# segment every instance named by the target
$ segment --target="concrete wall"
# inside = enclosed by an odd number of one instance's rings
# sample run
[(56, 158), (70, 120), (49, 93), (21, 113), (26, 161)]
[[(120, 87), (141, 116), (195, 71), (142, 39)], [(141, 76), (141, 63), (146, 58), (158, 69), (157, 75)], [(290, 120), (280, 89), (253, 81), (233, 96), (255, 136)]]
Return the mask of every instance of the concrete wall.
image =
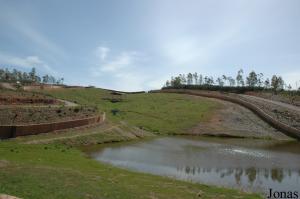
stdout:
[(101, 116), (96, 116), (88, 118), (74, 120), (58, 122), (48, 123), (37, 124), (21, 125), (16, 125), (12, 126), (6, 125), (0, 125), (0, 139), (4, 139), (16, 137), (21, 136), (32, 135), (36, 134), (52, 132), (52, 131), (66, 129), (71, 128), (88, 125), (98, 123), (100, 123), (104, 121), (104, 119), (103, 115)]

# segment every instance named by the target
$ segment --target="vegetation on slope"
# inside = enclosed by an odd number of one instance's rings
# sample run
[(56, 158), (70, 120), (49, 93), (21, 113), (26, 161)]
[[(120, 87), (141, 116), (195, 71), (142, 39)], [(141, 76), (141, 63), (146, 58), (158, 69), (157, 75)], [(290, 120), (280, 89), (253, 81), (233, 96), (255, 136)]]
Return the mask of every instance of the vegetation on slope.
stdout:
[[(176, 77), (171, 77), (171, 80), (167, 80), (164, 87), (181, 88), (186, 87), (203, 89), (210, 90), (210, 89), (224, 91), (228, 91), (241, 92), (250, 91), (271, 90), (275, 92), (286, 90), (291, 91), (293, 86), (285, 84), (285, 83), (281, 76), (273, 75), (271, 79), (264, 77), (263, 73), (257, 73), (252, 70), (244, 80), (243, 74), (245, 74), (241, 68), (237, 73), (236, 79), (230, 76), (222, 75), (222, 77), (218, 77), (215, 82), (213, 76), (204, 76), (195, 72), (196, 73), (181, 74)], [(298, 89), (298, 82), (294, 82), (299, 92), (300, 86)]]
[[(57, 134), (38, 135), (0, 142), (0, 192), (24, 198), (36, 199), (47, 198), (51, 199), (62, 198), (70, 199), (95, 198), (175, 198), (234, 198), (261, 198), (256, 194), (249, 194), (234, 190), (181, 181), (158, 176), (133, 172), (121, 169), (90, 159), (82, 152), (72, 146), (88, 142), (100, 143), (112, 141), (129, 140), (134, 138), (131, 128), (124, 126), (117, 128), (111, 128), (107, 131), (98, 127), (83, 130), (79, 129)], [(207, 100), (201, 100), (186, 96), (173, 94), (139, 94), (122, 96), (122, 102), (114, 103), (104, 98), (112, 98), (110, 92), (97, 89), (65, 89), (48, 92), (53, 96), (76, 102), (83, 105), (96, 105), (101, 111), (106, 111), (109, 119), (117, 126), (124, 121), (129, 124), (138, 126), (144, 129), (155, 131), (162, 134), (173, 133), (179, 133), (199, 122), (207, 119), (212, 109), (216, 108), (217, 104)], [(116, 112), (111, 110), (119, 110)]]
[(41, 123), (58, 122), (77, 119), (83, 119), (89, 117), (95, 116), (98, 112), (97, 108), (93, 107), (78, 106), (74, 107), (58, 106), (42, 106), (40, 107), (36, 105), (36, 107), (18, 107), (0, 108), (0, 120), (2, 125), (19, 125), (34, 124)]
[[(99, 110), (106, 112), (109, 119), (114, 122), (123, 121), (134, 126), (159, 134), (168, 134), (181, 133), (185, 130), (193, 126), (199, 122), (208, 119), (211, 114), (213, 109), (217, 108), (218, 104), (209, 100), (177, 94), (156, 94), (152, 93), (146, 94), (128, 94), (118, 97), (111, 95), (111, 92), (100, 89), (91, 88), (89, 89), (60, 89), (49, 91), (43, 91), (55, 97), (76, 102), (82, 105), (89, 105), (98, 106)], [(120, 102), (113, 103), (106, 98), (121, 98)]]
[(238, 191), (190, 183), (152, 175), (137, 173), (113, 167), (88, 158), (80, 151), (77, 149), (58, 144), (37, 144), (33, 145), (17, 143), (12, 141), (6, 142), (0, 143), (0, 165), (1, 169), (0, 174), (0, 193), (4, 193), (30, 199), (57, 199), (79, 199), (86, 198), (90, 199), (109, 198), (120, 198), (124, 199), (143, 198), (199, 198), (198, 195), (203, 196), (200, 198), (216, 198), (220, 196), (224, 198), (232, 198), (232, 196), (240, 198), (259, 198), (258, 195), (242, 193)]
[(47, 74), (41, 77), (36, 73), (36, 69), (33, 67), (29, 73), (15, 69), (12, 69), (11, 71), (7, 68), (4, 69), (0, 68), (0, 82), (10, 82), (14, 83), (18, 82), (24, 84), (40, 83), (55, 84), (63, 84), (64, 78), (56, 78), (51, 75), (49, 75)]

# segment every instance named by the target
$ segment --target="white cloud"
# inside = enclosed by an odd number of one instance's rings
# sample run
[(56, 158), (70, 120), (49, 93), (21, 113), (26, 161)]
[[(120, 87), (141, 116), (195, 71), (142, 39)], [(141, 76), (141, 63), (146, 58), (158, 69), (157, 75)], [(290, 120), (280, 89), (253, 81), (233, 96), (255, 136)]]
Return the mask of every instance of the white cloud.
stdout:
[(134, 51), (124, 51), (119, 54), (114, 56), (110, 56), (111, 58), (112, 59), (107, 59), (108, 55), (111, 51), (110, 48), (102, 46), (98, 46), (95, 52), (97, 59), (97, 63), (96, 64), (97, 66), (92, 68), (92, 72), (94, 76), (101, 76), (102, 73), (113, 72), (114, 72), (118, 71), (122, 69), (127, 70), (135, 66), (138, 61), (142, 60), (142, 56), (143, 57), (141, 53)]
[(161, 53), (167, 58), (169, 62), (175, 66), (190, 67), (190, 69), (197, 68), (201, 65), (207, 64), (213, 60), (223, 50), (224, 46), (232, 40), (239, 30), (234, 28), (228, 28), (221, 33), (216, 33), (200, 37), (191, 35), (187, 35), (183, 37), (181, 35), (170, 38), (165, 38), (163, 43), (164, 43)]
[(24, 37), (34, 45), (36, 45), (40, 50), (39, 52), (43, 53), (44, 57), (48, 56), (52, 58), (52, 60), (56, 61), (58, 57), (61, 58), (66, 58), (66, 53), (63, 49), (50, 39), (44, 34), (35, 27), (33, 22), (36, 21), (27, 15), (23, 15), (15, 9), (11, 7), (7, 6), (0, 10), (0, 24), (2, 23), (10, 27), (17, 33)]
[(144, 86), (147, 86), (148, 89), (159, 89), (165, 84), (166, 80), (170, 79), (171, 75), (169, 74), (163, 74), (165, 75), (161, 75), (157, 77), (153, 77), (152, 79), (145, 83), (147, 84)]
[(26, 24), (22, 24), (22, 25), (15, 26), (16, 29), (25, 36), (27, 36), (31, 41), (35, 43), (43, 49), (43, 51), (48, 52), (55, 55), (55, 56), (64, 57), (62, 58), (66, 57), (66, 55), (64, 51), (54, 43), (47, 38), (39, 32), (33, 28)]
[(108, 71), (113, 72), (117, 70), (119, 70), (126, 67), (130, 67), (130, 65), (134, 65), (135, 63), (139, 58), (138, 56), (139, 56), (137, 52), (122, 52), (122, 53), (113, 59), (109, 61), (104, 63), (101, 67), (101, 71), (108, 72)]
[(300, 71), (292, 71), (294, 72), (290, 72), (282, 74), (282, 77), (286, 84), (289, 85), (289, 84), (291, 85), (293, 89), (298, 89), (300, 86)]
[(106, 58), (110, 50), (109, 48), (103, 46), (99, 46), (96, 50), (96, 51), (95, 53), (98, 58), (102, 61), (104, 61)]
[(181, 38), (176, 40), (176, 39), (166, 43), (163, 48), (164, 53), (170, 61), (176, 65), (182, 65), (197, 61), (198, 60), (202, 53), (198, 51), (200, 50), (198, 46), (197, 45), (197, 41), (191, 38)]
[(37, 56), (18, 57), (9, 55), (6, 55), (2, 53), (0, 53), (0, 64), (9, 65), (17, 67), (31, 68), (34, 67), (40, 70), (51, 73), (52, 74), (57, 74), (57, 72), (52, 69), (47, 63), (42, 60)]
[(99, 86), (112, 89), (128, 91), (132, 91), (143, 90), (146, 80), (147, 82), (148, 74), (143, 73), (140, 69), (144, 70), (141, 66), (146, 57), (143, 53), (135, 51), (124, 51), (114, 54), (113, 50), (108, 47), (104, 46), (98, 46), (94, 52), (94, 56), (96, 56), (94, 65), (96, 66), (90, 68), (91, 76), (95, 78), (101, 77), (99, 83), (97, 83)]
[(125, 91), (141, 91), (144, 89), (145, 77), (140, 74), (132, 72), (119, 72), (121, 73), (117, 73), (114, 77), (114, 81), (115, 80), (112, 84), (113, 87), (118, 90), (119, 89)]

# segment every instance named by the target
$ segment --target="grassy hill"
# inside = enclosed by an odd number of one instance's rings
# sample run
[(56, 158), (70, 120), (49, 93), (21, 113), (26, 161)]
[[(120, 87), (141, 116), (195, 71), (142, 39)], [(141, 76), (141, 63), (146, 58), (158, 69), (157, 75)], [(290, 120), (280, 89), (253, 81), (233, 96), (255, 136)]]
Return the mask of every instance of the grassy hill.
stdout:
[[(98, 89), (63, 89), (44, 92), (46, 94), (63, 99), (74, 101), (79, 104), (97, 106), (99, 110), (107, 112), (108, 120), (107, 126), (122, 126), (118, 128), (113, 128), (108, 131), (103, 131), (104, 127), (95, 127), (87, 129), (79, 129), (57, 134), (49, 134), (25, 137), (0, 142), (0, 192), (30, 199), (62, 199), (73, 199), (126, 198), (130, 199), (139, 198), (176, 198), (180, 199), (189, 198), (260, 198), (260, 195), (244, 193), (239, 191), (181, 181), (147, 174), (137, 173), (107, 165), (88, 158), (79, 148), (74, 147), (68, 142), (85, 143), (90, 139), (99, 143), (118, 140), (128, 140), (132, 139), (130, 132), (134, 126), (162, 135), (173, 133), (180, 133), (201, 121), (205, 121), (219, 105), (211, 101), (177, 94), (137, 94), (122, 96), (122, 102), (112, 103), (109, 99), (113, 98), (109, 91)], [(69, 136), (66, 142), (50, 141), (56, 138), (64, 140), (65, 136)], [(44, 140), (49, 138), (50, 142), (31, 142), (39, 139)], [(115, 116), (111, 110), (117, 110)]]
[[(200, 121), (204, 121), (209, 118), (213, 110), (219, 106), (218, 104), (206, 99), (201, 99), (184, 95), (176, 94), (149, 93), (135, 94), (128, 94), (119, 97), (111, 95), (111, 92), (101, 89), (92, 88), (88, 89), (61, 89), (49, 91), (45, 91), (43, 92), (54, 97), (76, 102), (82, 105), (86, 105), (97, 106), (99, 110), (106, 112), (108, 119), (114, 122), (124, 121), (130, 124), (149, 131), (159, 134), (169, 134), (180, 133), (196, 124)], [(113, 103), (107, 99), (121, 99), (121, 102)], [(114, 110), (117, 111), (115, 115), (111, 112)]]

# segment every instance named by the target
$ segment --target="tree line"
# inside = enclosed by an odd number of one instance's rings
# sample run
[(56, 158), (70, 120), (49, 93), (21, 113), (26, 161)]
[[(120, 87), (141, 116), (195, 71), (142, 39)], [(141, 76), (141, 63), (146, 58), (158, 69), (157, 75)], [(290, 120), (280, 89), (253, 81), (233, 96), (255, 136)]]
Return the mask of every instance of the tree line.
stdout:
[(30, 83), (36, 83), (55, 84), (63, 84), (64, 78), (55, 78), (54, 76), (46, 74), (47, 75), (41, 76), (37, 75), (36, 71), (37, 70), (33, 67), (30, 72), (23, 72), (19, 70), (15, 69), (10, 70), (6, 68), (5, 69), (1, 69), (0, 67), (0, 82), (11, 82)]
[[(286, 84), (281, 76), (273, 75), (271, 79), (264, 77), (263, 73), (256, 73), (255, 71), (251, 71), (244, 79), (244, 72), (241, 68), (235, 77), (228, 76), (224, 75), (215, 79), (211, 76), (204, 76), (195, 72), (196, 73), (180, 74), (175, 77), (171, 77), (171, 80), (167, 80), (163, 88), (199, 88), (211, 90), (233, 90), (237, 91), (258, 90), (265, 90), (263, 89), (276, 91), (285, 90), (292, 90), (292, 86)], [(300, 87), (297, 89), (300, 90)]]

